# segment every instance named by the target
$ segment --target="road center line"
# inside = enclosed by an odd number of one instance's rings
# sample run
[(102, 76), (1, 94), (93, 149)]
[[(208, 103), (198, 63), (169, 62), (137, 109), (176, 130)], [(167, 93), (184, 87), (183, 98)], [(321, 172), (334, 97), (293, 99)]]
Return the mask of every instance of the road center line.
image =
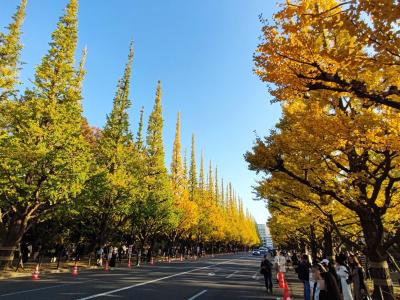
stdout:
[(206, 269), (215, 266), (226, 263), (237, 259), (230, 259), (232, 260), (227, 260), (219, 263), (203, 267), (193, 269), (188, 271), (182, 272), (167, 276), (147, 281), (117, 289), (106, 292), (101, 293), (78, 299), (79, 300), (86, 300), (100, 297), (105, 296), (129, 289), (141, 286), (171, 278), (190, 273), (200, 270)]
[(186, 299), (189, 300), (193, 300), (205, 293), (208, 291), (206, 290), (204, 290), (200, 292), (191, 297), (192, 298)]
[(26, 293), (38, 291), (50, 289), (66, 286), (75, 284), (79, 284), (95, 281), (95, 278), (94, 280), (90, 280), (77, 282), (61, 284), (53, 286), (44, 287), (40, 288), (26, 290), (15, 292), (5, 294), (1, 294), (0, 297), (4, 297), (9, 296)]
[(240, 271), (234, 271), (234, 272), (226, 276), (225, 278), (230, 278), (234, 275), (238, 273)]

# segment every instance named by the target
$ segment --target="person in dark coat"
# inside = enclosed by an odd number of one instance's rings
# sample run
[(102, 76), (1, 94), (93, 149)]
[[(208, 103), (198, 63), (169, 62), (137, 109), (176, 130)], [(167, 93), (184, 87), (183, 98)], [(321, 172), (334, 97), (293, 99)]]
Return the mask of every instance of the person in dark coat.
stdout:
[(260, 269), (260, 273), (264, 276), (265, 284), (267, 292), (271, 293), (271, 295), (273, 291), (272, 290), (273, 287), (272, 282), (272, 263), (267, 259), (267, 255), (264, 255), (264, 257), (262, 261), (261, 262)]
[(309, 300), (310, 298), (310, 283), (309, 281), (311, 265), (309, 262), (308, 255), (303, 253), (301, 261), (298, 266), (296, 270), (298, 275), (299, 280), (301, 280), (303, 284), (303, 287), (304, 299)]
[(337, 284), (337, 282), (332, 273), (328, 272), (324, 266), (320, 263), (312, 265), (312, 271), (314, 280), (315, 280), (312, 291), (312, 300), (335, 300), (342, 299), (341, 297), (340, 290)]
[(109, 262), (109, 266), (111, 267), (115, 267), (116, 265), (117, 256), (117, 252), (114, 248), (112, 251), (111, 257)]

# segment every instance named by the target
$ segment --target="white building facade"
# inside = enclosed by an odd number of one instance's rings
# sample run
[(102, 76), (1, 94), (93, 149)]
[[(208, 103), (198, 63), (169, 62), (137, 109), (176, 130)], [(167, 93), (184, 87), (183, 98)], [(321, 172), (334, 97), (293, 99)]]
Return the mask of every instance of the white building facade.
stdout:
[(262, 242), (262, 246), (267, 248), (271, 249), (273, 248), (273, 244), (272, 239), (269, 228), (265, 225), (267, 224), (257, 224), (257, 228), (259, 236)]

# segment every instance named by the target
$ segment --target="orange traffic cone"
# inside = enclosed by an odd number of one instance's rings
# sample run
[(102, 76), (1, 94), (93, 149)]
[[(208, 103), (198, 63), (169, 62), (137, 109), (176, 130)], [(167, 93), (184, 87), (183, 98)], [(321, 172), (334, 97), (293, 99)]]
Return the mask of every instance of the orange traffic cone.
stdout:
[(285, 286), (285, 283), (283, 274), (284, 273), (280, 272), (278, 274), (279, 287), (282, 288), (286, 287)]
[(128, 268), (131, 268), (131, 259), (129, 256), (128, 261)]
[(73, 268), (72, 269), (72, 275), (74, 276), (78, 276), (78, 267), (76, 261), (75, 264)]
[(283, 300), (291, 300), (290, 294), (287, 283), (285, 281), (284, 290)]
[(104, 271), (108, 272), (109, 270), (108, 260), (106, 260), (105, 265)]
[(33, 280), (37, 280), (41, 278), (39, 278), (40, 273), (39, 268), (39, 264), (37, 264), (34, 272), (32, 272), (32, 278)]

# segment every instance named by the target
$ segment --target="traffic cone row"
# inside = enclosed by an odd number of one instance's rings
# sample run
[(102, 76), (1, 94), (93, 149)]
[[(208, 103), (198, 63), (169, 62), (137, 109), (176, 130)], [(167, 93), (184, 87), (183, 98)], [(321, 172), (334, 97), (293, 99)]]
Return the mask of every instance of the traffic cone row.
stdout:
[(40, 276), (39, 265), (40, 264), (37, 264), (34, 272), (32, 272), (32, 278), (33, 280), (37, 280), (40, 279), (39, 274)]
[[(32, 273), (32, 278), (33, 280), (37, 280), (41, 278), (40, 277), (39, 264), (37, 264), (35, 269)], [(77, 262), (75, 262), (75, 264), (72, 269), (72, 275), (74, 276), (78, 276), (79, 272), (79, 269), (77, 265)], [(105, 262), (104, 271), (107, 272), (110, 270), (108, 261), (106, 260)], [(150, 265), (155, 265), (155, 262), (154, 257), (151, 257), (150, 261)], [(132, 259), (128, 258), (128, 268), (130, 268), (132, 267), (131, 260)], [(172, 262), (170, 257), (168, 255), (168, 259), (167, 257), (165, 258), (168, 263), (170, 263)], [(180, 261), (184, 261), (183, 256), (181, 253), (180, 260)], [(195, 259), (197, 259), (197, 256), (195, 256)]]

